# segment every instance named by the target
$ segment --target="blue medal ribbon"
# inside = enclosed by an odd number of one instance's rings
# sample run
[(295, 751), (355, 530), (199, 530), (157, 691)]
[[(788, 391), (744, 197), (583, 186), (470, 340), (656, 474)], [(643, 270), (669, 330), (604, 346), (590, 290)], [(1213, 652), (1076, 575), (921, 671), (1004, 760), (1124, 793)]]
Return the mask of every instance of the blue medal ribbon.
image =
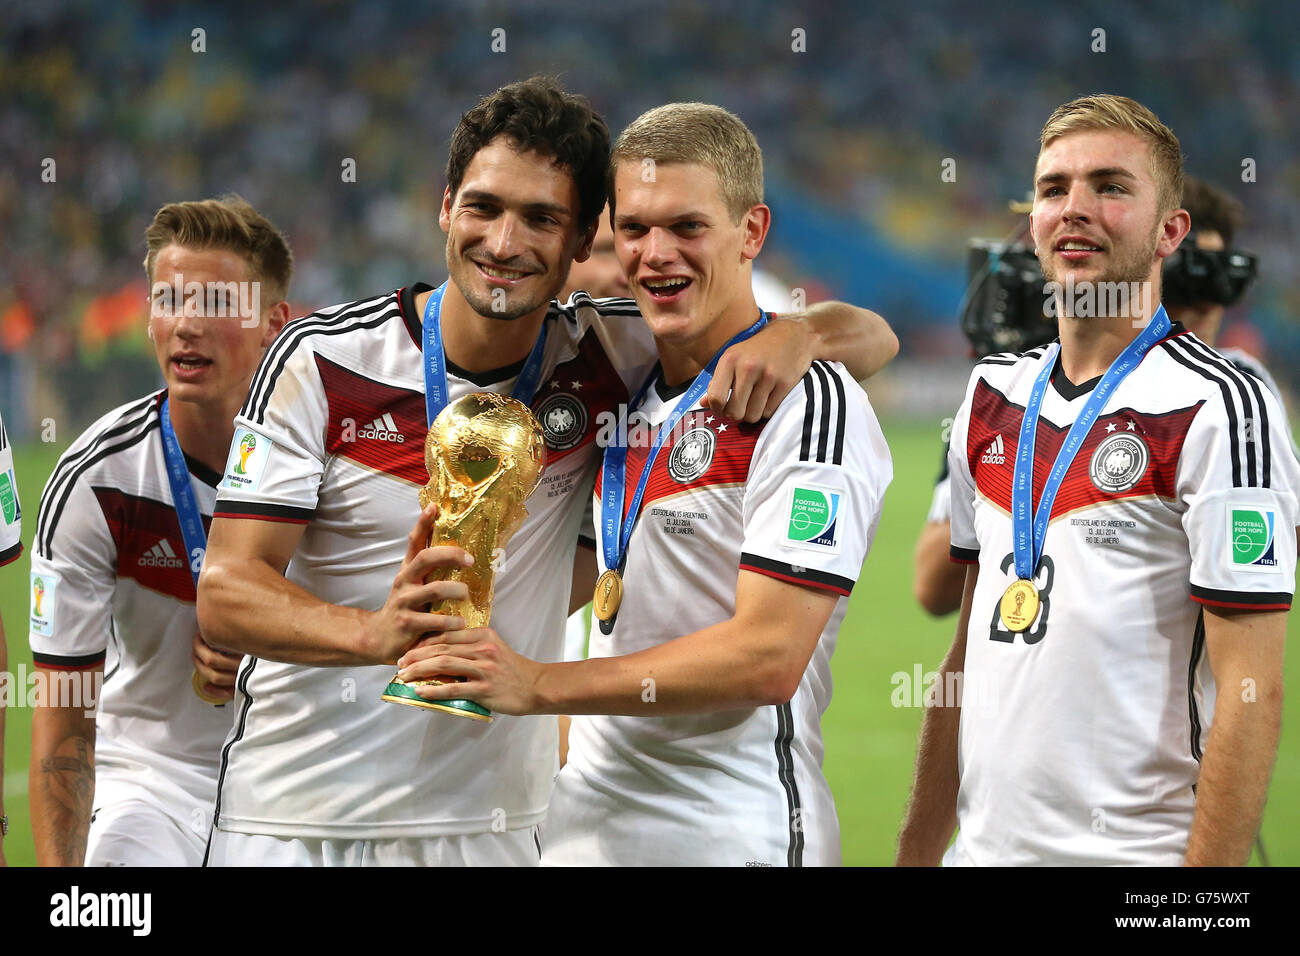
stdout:
[(1140, 363), (1148, 350), (1171, 332), (1171, 323), (1162, 304), (1142, 333), (1129, 343), (1111, 365), (1096, 386), (1067, 434), (1044, 485), (1041, 497), (1031, 523), (1033, 468), (1037, 425), (1043, 399), (1059, 353), (1059, 343), (1053, 343), (1043, 357), (1043, 367), (1034, 383), (1026, 408), (1020, 431), (1012, 487), (1012, 516), (1015, 571), (1018, 578), (1031, 581), (1037, 571), (1053, 504), (1066, 473), (1112, 392)]
[(169, 398), (165, 398), (161, 407), (161, 434), (168, 477), (174, 506), (180, 523), (186, 555), (186, 564), (190, 571), (197, 592), (199, 571), (195, 564), (200, 565), (206, 548), (206, 535), (183, 453), (175, 434), (169, 415)]
[(601, 528), (603, 553), (606, 568), (620, 572), (648, 480), (658, 455), (667, 437), (708, 388), (718, 362), (727, 349), (757, 333), (768, 322), (768, 314), (760, 312), (758, 320), (728, 341), (701, 371), (659, 428), (642, 470), (625, 518), (621, 523), (626, 488), (627, 422), (631, 411), (639, 407), (660, 371), (658, 365), (643, 384), (629, 406), (620, 416), (614, 440), (604, 449), (601, 506)]
[[(423, 315), (423, 352), (426, 395), (426, 415), (429, 427), (449, 402), (445, 355), (440, 325), (441, 303), (447, 287), (445, 282), (429, 295)], [(539, 335), (519, 374), (511, 393), (512, 397), (531, 407), (540, 380), (548, 326), (544, 317)]]

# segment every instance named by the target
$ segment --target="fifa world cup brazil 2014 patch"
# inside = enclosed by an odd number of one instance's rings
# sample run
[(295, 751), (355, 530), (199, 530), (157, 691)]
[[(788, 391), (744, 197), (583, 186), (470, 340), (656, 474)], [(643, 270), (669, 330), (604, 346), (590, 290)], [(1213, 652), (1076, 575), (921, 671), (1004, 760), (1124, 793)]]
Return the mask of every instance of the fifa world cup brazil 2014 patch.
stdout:
[(537, 408), (536, 416), (542, 427), (545, 440), (550, 449), (560, 451), (567, 450), (579, 444), (586, 433), (588, 421), (588, 415), (585, 405), (574, 397), (566, 393), (557, 393), (546, 398)]
[(0, 512), (6, 525), (14, 523), (21, 514), (15, 487), (14, 475), (11, 470), (0, 475)]
[(1092, 482), (1097, 489), (1105, 493), (1122, 493), (1134, 488), (1144, 475), (1150, 460), (1148, 447), (1140, 436), (1133, 432), (1120, 432), (1108, 436), (1099, 443), (1091, 458), (1090, 475)]
[(699, 478), (704, 474), (712, 463), (716, 446), (716, 436), (709, 427), (696, 427), (690, 429), (675, 441), (670, 452), (667, 465), (670, 476), (677, 482), (686, 484)]
[(1273, 509), (1246, 505), (1229, 505), (1227, 518), (1228, 522), (1228, 565), (1232, 570), (1273, 572), (1278, 570), (1280, 566), (1275, 549), (1276, 513)]
[(255, 490), (259, 485), (273, 442), (259, 433), (242, 426), (237, 428), (235, 434), (221, 487), (233, 490)]
[(46, 637), (54, 636), (56, 599), (60, 579), (57, 574), (42, 572), (32, 572), (30, 576), (29, 598), (30, 604), (30, 632)]
[(795, 484), (791, 487), (786, 543), (791, 546), (826, 553), (839, 553), (838, 524), (842, 517), (843, 495), (840, 491), (819, 486)]

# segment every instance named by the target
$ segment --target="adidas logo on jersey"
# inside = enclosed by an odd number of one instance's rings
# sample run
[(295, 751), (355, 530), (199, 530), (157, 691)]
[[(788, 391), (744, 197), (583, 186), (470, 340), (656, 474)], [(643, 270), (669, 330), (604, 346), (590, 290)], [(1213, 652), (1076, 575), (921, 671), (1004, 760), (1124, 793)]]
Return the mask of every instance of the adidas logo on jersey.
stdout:
[(397, 443), (405, 442), (406, 438), (398, 429), (390, 413), (385, 413), (360, 431), (358, 437)]
[(982, 464), (997, 465), (1004, 465), (1005, 459), (1003, 440), (1000, 432), (985, 451), (980, 460)]
[(184, 562), (174, 551), (166, 539), (162, 539), (151, 549), (139, 558), (138, 564), (143, 567), (175, 568), (177, 569), (185, 567)]

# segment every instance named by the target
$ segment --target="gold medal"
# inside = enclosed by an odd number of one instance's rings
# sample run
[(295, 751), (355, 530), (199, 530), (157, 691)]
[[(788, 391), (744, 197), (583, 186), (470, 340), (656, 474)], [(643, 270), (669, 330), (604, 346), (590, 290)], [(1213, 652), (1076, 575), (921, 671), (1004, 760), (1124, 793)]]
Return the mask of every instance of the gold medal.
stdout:
[(1037, 616), (1039, 605), (1039, 596), (1037, 590), (1031, 581), (1019, 578), (1007, 588), (1000, 602), (1000, 617), (1005, 626), (1012, 632), (1021, 632), (1027, 629)]
[(205, 703), (215, 706), (219, 706), (229, 702), (222, 698), (217, 698), (210, 695), (204, 690), (204, 683), (199, 673), (195, 670), (192, 677), (192, 686), (197, 696)]
[(621, 603), (623, 588), (621, 577), (617, 571), (610, 569), (601, 574), (597, 582), (593, 598), (593, 614), (599, 620), (608, 622), (617, 612)]

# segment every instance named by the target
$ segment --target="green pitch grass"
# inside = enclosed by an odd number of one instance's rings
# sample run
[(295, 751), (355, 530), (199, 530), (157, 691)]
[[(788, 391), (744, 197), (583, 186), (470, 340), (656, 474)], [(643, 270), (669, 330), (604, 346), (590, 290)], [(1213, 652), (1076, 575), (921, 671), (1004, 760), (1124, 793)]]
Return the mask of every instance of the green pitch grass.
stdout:
[[(936, 670), (951, 640), (955, 616), (937, 622), (923, 613), (911, 598), (912, 548), (926, 513), (941, 449), (938, 423), (887, 422), (885, 426), (896, 468), (877, 538), (855, 591), (833, 661), (835, 693), (825, 720), (826, 772), (836, 797), (846, 864), (886, 865), (892, 862), (897, 831), (905, 807), (922, 708), (891, 706), (892, 674)], [(1287, 661), (1288, 700), (1279, 755), (1263, 825), (1263, 839), (1272, 865), (1300, 865), (1300, 672), (1293, 659)], [(30, 710), (22, 707), (7, 710), (4, 804), (12, 825), (3, 849), (10, 865), (31, 865), (34, 859), (26, 789), (30, 738)], [(32, 664), (26, 640), (28, 563), (26, 557), (0, 571), (0, 605), (8, 637), (10, 672)], [(24, 510), (24, 544), (30, 549), (40, 492), (59, 454), (50, 444), (15, 447), (15, 464)], [(1300, 624), (1293, 614), (1288, 630), (1292, 643), (1300, 633)]]

